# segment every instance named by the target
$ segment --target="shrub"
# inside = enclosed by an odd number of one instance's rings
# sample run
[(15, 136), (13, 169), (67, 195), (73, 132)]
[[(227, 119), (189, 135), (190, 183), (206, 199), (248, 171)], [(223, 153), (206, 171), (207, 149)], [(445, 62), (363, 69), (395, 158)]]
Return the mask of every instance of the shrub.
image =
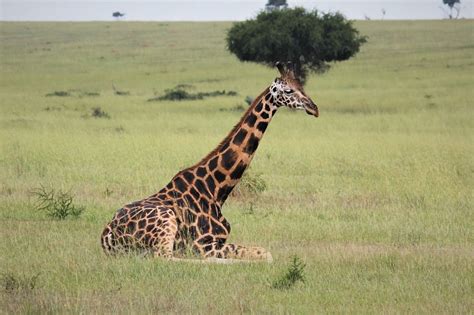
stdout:
[(173, 89), (169, 89), (165, 90), (165, 95), (158, 97), (158, 100), (169, 100), (173, 101), (190, 100), (196, 99), (196, 96), (187, 92), (184, 88), (180, 87), (176, 87)]
[(114, 92), (116, 94), (114, 95), (125, 96), (130, 95), (130, 92), (128, 91), (122, 91), (118, 90)]
[(205, 92), (191, 93), (185, 89), (193, 87), (190, 85), (180, 84), (173, 88), (174, 89), (169, 89), (165, 90), (165, 94), (161, 96), (148, 99), (148, 101), (160, 101), (167, 100), (171, 101), (194, 100), (200, 100), (207, 97), (228, 96), (234, 96), (239, 94), (234, 91), (224, 91), (226, 90), (218, 91)]
[(272, 287), (276, 289), (288, 289), (295, 285), (297, 281), (305, 282), (304, 269), (306, 265), (301, 261), (301, 259), (296, 256), (294, 256), (290, 265), (287, 269), (285, 273), (272, 283)]
[(242, 105), (240, 104), (236, 104), (236, 105), (230, 108), (220, 108), (219, 111), (223, 111), (240, 112), (245, 111), (246, 108)]
[(104, 111), (99, 107), (95, 107), (91, 109), (93, 110), (92, 111), (91, 116), (95, 118), (103, 118), (110, 119), (110, 115), (106, 112)]
[(70, 96), (72, 95), (68, 92), (66, 91), (54, 91), (54, 92), (46, 94), (47, 97), (55, 96), (60, 97), (65, 97)]
[(100, 93), (96, 92), (83, 91), (75, 89), (71, 89), (67, 91), (55, 91), (51, 93), (46, 94), (47, 97), (53, 97), (51, 96), (60, 97), (80, 97), (78, 98), (87, 97), (95, 97), (100, 96)]
[(231, 96), (236, 96), (239, 94), (235, 91), (231, 91), (233, 90), (229, 91), (228, 90), (227, 94), (224, 95)]
[(39, 273), (35, 275), (31, 276), (27, 276), (23, 275), (19, 276), (11, 273), (3, 273), (0, 278), (0, 281), (2, 289), (9, 293), (15, 293), (21, 291), (29, 291), (34, 290), (37, 286), (37, 281), (39, 277)]
[(245, 172), (239, 184), (235, 188), (232, 193), (235, 196), (257, 195), (257, 194), (261, 193), (266, 190), (267, 186), (265, 181), (262, 177), (262, 173), (257, 173)]
[(217, 91), (207, 92), (200, 92), (194, 95), (198, 96), (197, 97), (197, 99), (201, 99), (207, 97), (226, 96), (233, 96), (237, 95), (237, 92), (233, 91), (228, 91), (226, 92), (225, 90), (219, 91), (215, 90)]
[(71, 216), (76, 218), (80, 216), (86, 209), (82, 206), (78, 206), (73, 203), (73, 197), (70, 193), (61, 191), (56, 191), (53, 189), (47, 189), (42, 186), (33, 192), (37, 199), (37, 203), (36, 210), (46, 212), (47, 215), (53, 218), (62, 220), (67, 218)]
[(260, 193), (266, 190), (267, 186), (265, 181), (262, 177), (262, 173), (245, 173), (241, 181), (241, 186), (245, 187), (249, 192), (256, 193)]
[(46, 111), (60, 111), (63, 110), (59, 107), (53, 106), (49, 106), (43, 109)]
[(124, 96), (130, 95), (131, 94), (127, 91), (123, 91), (116, 88), (114, 84), (112, 84), (112, 85), (114, 92), (115, 95)]
[(249, 106), (251, 105), (254, 100), (254, 98), (250, 96), (246, 96), (245, 101)]
[(194, 86), (190, 84), (186, 84), (184, 83), (185, 84), (180, 84), (176, 85), (176, 87), (174, 88), (179, 89), (190, 89), (194, 88)]
[(119, 126), (115, 128), (114, 127), (115, 132), (119, 133), (123, 133), (127, 130), (122, 126)]
[(89, 97), (95, 97), (100, 96), (100, 93), (96, 92), (91, 92), (83, 91), (85, 92), (80, 92), (79, 96), (82, 97), (84, 96)]

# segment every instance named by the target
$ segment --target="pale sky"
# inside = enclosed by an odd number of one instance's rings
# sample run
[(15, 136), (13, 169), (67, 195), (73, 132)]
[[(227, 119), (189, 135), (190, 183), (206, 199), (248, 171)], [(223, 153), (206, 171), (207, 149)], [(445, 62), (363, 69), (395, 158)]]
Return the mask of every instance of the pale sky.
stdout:
[[(111, 13), (118, 11), (126, 13), (123, 20), (132, 21), (231, 21), (250, 19), (255, 16), (266, 4), (268, 0), (135, 0), (111, 0), (107, 1), (97, 0), (0, 0), (0, 20), (7, 21), (107, 21), (114, 20)], [(363, 19), (367, 17), (371, 19), (442, 19), (447, 17), (447, 6), (442, 5), (442, 0), (324, 0), (320, 1), (308, 0), (288, 0), (289, 7), (302, 6), (308, 9), (316, 9), (326, 12), (340, 12), (350, 19)], [(473, 0), (461, 0), (461, 18), (473, 18)], [(381, 12), (385, 11), (385, 15)]]

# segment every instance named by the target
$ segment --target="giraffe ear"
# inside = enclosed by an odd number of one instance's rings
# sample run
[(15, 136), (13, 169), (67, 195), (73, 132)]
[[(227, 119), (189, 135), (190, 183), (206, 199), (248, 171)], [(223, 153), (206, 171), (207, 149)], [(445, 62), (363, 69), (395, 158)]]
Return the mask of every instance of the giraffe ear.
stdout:
[(275, 65), (278, 69), (280, 73), (282, 76), (286, 75), (286, 72), (284, 66), (281, 62), (277, 61), (275, 64)]

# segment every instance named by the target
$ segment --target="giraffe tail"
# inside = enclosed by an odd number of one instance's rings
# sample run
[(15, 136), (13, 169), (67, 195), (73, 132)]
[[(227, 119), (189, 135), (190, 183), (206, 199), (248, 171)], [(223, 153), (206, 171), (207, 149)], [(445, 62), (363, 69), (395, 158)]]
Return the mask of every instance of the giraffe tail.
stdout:
[(107, 225), (105, 229), (103, 231), (101, 238), (101, 244), (104, 251), (107, 255), (113, 254), (115, 252), (116, 242), (117, 244), (114, 234), (110, 225)]

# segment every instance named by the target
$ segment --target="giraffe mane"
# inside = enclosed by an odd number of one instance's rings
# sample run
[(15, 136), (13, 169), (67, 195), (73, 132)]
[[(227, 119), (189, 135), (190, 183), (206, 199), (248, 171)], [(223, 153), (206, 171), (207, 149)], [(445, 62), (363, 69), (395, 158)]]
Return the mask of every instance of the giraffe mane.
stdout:
[(296, 76), (295, 69), (295, 64), (290, 61), (289, 61), (285, 64), (281, 62), (277, 61), (275, 65), (278, 69), (281, 75), (281, 79), (284, 80), (296, 88), (301, 91), (304, 91), (299, 77)]
[(189, 168), (202, 164), (208, 160), (218, 152), (221, 150), (225, 143), (229, 141), (233, 134), (241, 127), (245, 120), (247, 116), (264, 96), (269, 92), (269, 87), (267, 87), (261, 94), (254, 99), (252, 103), (246, 111), (242, 116), (240, 120), (232, 129), (227, 135), (217, 146), (217, 147), (210, 152), (202, 159), (199, 162)]

